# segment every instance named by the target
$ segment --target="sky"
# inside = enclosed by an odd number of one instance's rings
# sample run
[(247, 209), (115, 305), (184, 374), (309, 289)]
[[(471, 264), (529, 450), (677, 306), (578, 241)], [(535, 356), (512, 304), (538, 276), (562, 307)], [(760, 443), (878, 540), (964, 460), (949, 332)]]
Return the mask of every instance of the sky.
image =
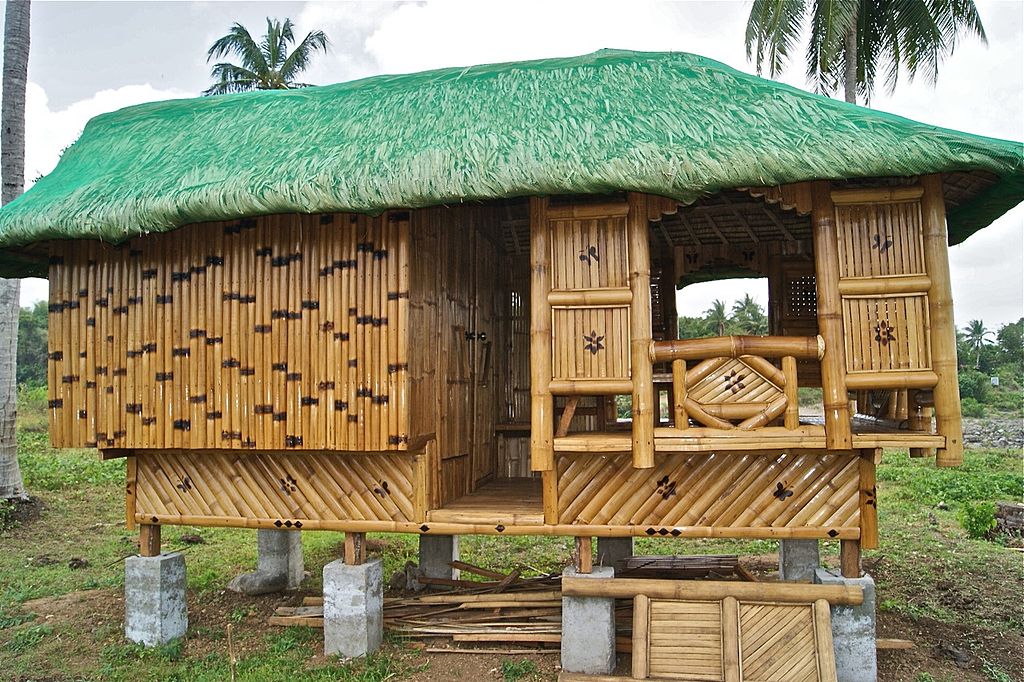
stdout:
[[(309, 83), (325, 84), (384, 73), (401, 73), (439, 67), (582, 54), (605, 48), (696, 52), (749, 72), (755, 71), (744, 55), (743, 34), (750, 1), (687, 2), (514, 0), (431, 0), (423, 2), (36, 2), (32, 3), (32, 43), (27, 100), (26, 177), (30, 182), (53, 169), (63, 149), (74, 141), (91, 116), (141, 102), (195, 96), (210, 83), (207, 47), (236, 21), (262, 35), (266, 17), (292, 18), (300, 35), (317, 28), (325, 31), (333, 44), (330, 53), (318, 57), (303, 79)], [(988, 45), (965, 38), (943, 66), (936, 86), (902, 80), (893, 95), (877, 92), (870, 106), (928, 123), (1006, 139), (1024, 141), (1024, 4), (1018, 0), (976, 1), (989, 37)], [(1019, 206), (991, 226), (950, 250), (957, 325), (981, 318), (991, 329), (1024, 316), (1024, 206)], [(730, 302), (748, 292), (767, 305), (767, 286), (763, 280), (738, 280), (690, 286), (678, 293), (680, 315), (700, 315), (716, 297)], [(46, 297), (45, 280), (24, 280), (21, 302), (26, 305)], [(806, 88), (801, 51), (780, 80)]]

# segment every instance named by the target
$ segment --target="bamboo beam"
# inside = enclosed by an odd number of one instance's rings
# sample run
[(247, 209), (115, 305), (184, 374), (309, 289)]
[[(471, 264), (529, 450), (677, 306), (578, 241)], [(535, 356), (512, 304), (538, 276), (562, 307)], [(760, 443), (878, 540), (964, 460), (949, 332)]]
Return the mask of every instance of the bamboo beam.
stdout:
[(574, 290), (552, 290), (548, 295), (548, 303), (552, 306), (585, 306), (590, 307), (631, 305), (633, 297), (631, 290), (625, 287), (617, 288), (582, 289)]
[(932, 367), (938, 379), (934, 392), (936, 432), (946, 437), (945, 447), (936, 452), (936, 464), (941, 467), (958, 466), (963, 462), (963, 433), (957, 370), (956, 339), (947, 246), (948, 242), (941, 174), (932, 174), (922, 178), (924, 193), (922, 199), (922, 229), (925, 266), (933, 284), (928, 291)]
[(555, 433), (555, 437), (563, 437), (567, 435), (569, 430), (570, 425), (576, 413), (580, 397), (574, 394), (567, 399)]
[(645, 595), (653, 599), (662, 599), (704, 601), (716, 601), (731, 597), (741, 601), (769, 601), (785, 603), (804, 603), (822, 598), (832, 604), (855, 605), (863, 604), (863, 588), (858, 585), (822, 585), (762, 582), (753, 583), (732, 581), (690, 581), (622, 578), (606, 579), (562, 577), (562, 592), (564, 596), (617, 598), (631, 598), (637, 595)]
[(834, 207), (830, 192), (830, 183), (826, 181), (812, 182), (812, 221), (818, 325), (820, 334), (825, 340), (825, 350), (821, 360), (821, 370), (825, 419), (826, 445), (829, 450), (852, 450), (851, 418), (845, 381), (846, 363), (839, 283), (838, 245)]
[(702, 360), (708, 358), (735, 358), (747, 355), (765, 358), (777, 358), (789, 355), (799, 359), (820, 360), (826, 352), (824, 339), (819, 336), (809, 337), (787, 336), (735, 336), (730, 336), (675, 340), (657, 341), (652, 344), (650, 358), (651, 362), (665, 362), (677, 360)]
[(545, 525), (554, 525), (558, 523), (558, 497), (557, 470), (554, 467), (541, 473), (542, 483), (542, 503), (544, 518)]
[(889, 389), (928, 389), (937, 386), (939, 378), (936, 372), (925, 370), (894, 370), (881, 372), (858, 372), (847, 374), (845, 380), (847, 389), (856, 391), (880, 388)]
[(161, 525), (144, 523), (140, 525), (140, 555), (144, 557), (155, 557), (161, 555)]
[(539, 197), (530, 197), (531, 230), (530, 234), (531, 256), (531, 332), (530, 336), (531, 414), (531, 470), (536, 471), (547, 471), (554, 467), (553, 433), (554, 407), (550, 385), (552, 377), (552, 349), (551, 308), (548, 297), (551, 287), (550, 262), (551, 258), (550, 235), (547, 212), (547, 200)]
[(619, 379), (596, 379), (581, 378), (577, 379), (562, 379), (548, 382), (548, 395), (622, 395), (631, 393), (634, 386), (634, 381)]
[(909, 294), (919, 294), (930, 289), (932, 283), (930, 278), (926, 275), (907, 275), (905, 276), (871, 277), (859, 278), (847, 278), (840, 281), (839, 289), (841, 294), (845, 296), (875, 296)]
[(838, 205), (849, 204), (860, 204), (869, 203), (874, 204), (911, 201), (922, 197), (922, 188), (917, 186), (909, 187), (883, 187), (842, 189), (832, 190), (830, 196), (833, 203)]
[(646, 195), (632, 192), (628, 196), (629, 212), (627, 218), (626, 236), (628, 244), (629, 282), (632, 293), (632, 303), (630, 307), (630, 357), (632, 385), (632, 447), (633, 467), (641, 469), (654, 467), (654, 405), (653, 367), (649, 357), (652, 340), (652, 322), (650, 280), (650, 261)]

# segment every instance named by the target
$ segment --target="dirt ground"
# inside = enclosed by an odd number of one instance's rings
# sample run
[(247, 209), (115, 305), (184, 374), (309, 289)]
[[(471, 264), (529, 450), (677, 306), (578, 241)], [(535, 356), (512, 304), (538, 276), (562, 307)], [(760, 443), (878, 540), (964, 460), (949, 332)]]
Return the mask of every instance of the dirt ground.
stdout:
[[(1024, 638), (1017, 632), (999, 632), (978, 627), (954, 626), (928, 619), (914, 619), (880, 610), (878, 617), (878, 636), (882, 638), (907, 639), (915, 643), (915, 648), (904, 650), (883, 650), (879, 652), (879, 682), (905, 682), (925, 671), (936, 680), (983, 682), (994, 679), (986, 673), (986, 662), (1020, 675)], [(122, 642), (123, 594), (116, 589), (96, 589), (25, 602), (26, 610), (35, 614), (39, 623), (61, 623), (76, 631), (108, 633), (107, 642), (88, 642), (62, 654), (79, 659), (76, 666), (83, 675), (96, 670), (101, 645)], [(299, 604), (303, 594), (246, 597), (227, 591), (204, 593), (201, 600), (189, 594), (190, 631), (200, 633), (220, 632), (233, 620), (235, 653), (240, 660), (267, 647), (267, 636), (283, 631), (266, 623), (277, 606)], [(424, 668), (408, 678), (418, 682), (502, 679), (501, 663), (511, 658), (517, 661), (530, 659), (538, 669), (534, 679), (553, 679), (558, 674), (558, 653), (501, 655), (493, 654), (448, 654), (429, 651), (425, 648), (451, 648), (450, 642), (438, 641), (417, 645), (395, 642), (387, 646), (406, 651), (411, 665)], [(227, 652), (227, 642), (223, 636), (191, 636), (184, 644), (182, 654), (193, 659)], [(628, 674), (629, 656), (620, 654), (618, 672)], [(525, 650), (529, 645), (496, 645), (487, 648)], [(316, 667), (326, 662), (318, 652), (309, 661), (309, 666)], [(757, 566), (770, 565), (769, 557), (760, 557)]]

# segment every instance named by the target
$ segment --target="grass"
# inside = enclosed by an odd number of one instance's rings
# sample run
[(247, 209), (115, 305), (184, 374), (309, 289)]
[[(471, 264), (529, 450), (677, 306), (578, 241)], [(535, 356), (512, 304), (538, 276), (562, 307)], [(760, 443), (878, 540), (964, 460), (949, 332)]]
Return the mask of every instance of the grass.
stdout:
[[(226, 680), (230, 675), (227, 629), (231, 626), (238, 659), (235, 672), (238, 680), (399, 680), (420, 674), (429, 658), (397, 641), (389, 641), (378, 654), (349, 664), (322, 656), (321, 632), (303, 628), (271, 629), (264, 626), (271, 602), (224, 595), (224, 587), (233, 576), (256, 567), (253, 531), (169, 526), (163, 530), (164, 546), (186, 553), (191, 606), (189, 635), (175, 644), (150, 650), (124, 642), (118, 598), (123, 588), (123, 558), (136, 552), (137, 535), (123, 530), (123, 460), (101, 461), (94, 452), (49, 449), (37, 394), (21, 394), (18, 435), (21, 465), (27, 488), (45, 504), (40, 517), (26, 526), (0, 529), (0, 666), (4, 679), (165, 680)], [(1024, 574), (1019, 555), (989, 541), (970, 539), (957, 518), (966, 504), (1024, 497), (1020, 452), (986, 450), (968, 452), (961, 469), (937, 469), (930, 460), (912, 459), (902, 452), (887, 452), (878, 472), (882, 547), (865, 555), (877, 582), (881, 610), (912, 619), (924, 619), (996, 633), (1024, 633)], [(498, 568), (522, 566), (527, 575), (561, 570), (573, 549), (568, 538), (469, 536), (460, 541), (465, 561)], [(773, 541), (636, 539), (638, 554), (724, 553), (758, 556), (778, 551)], [(311, 593), (320, 589), (319, 567), (341, 555), (342, 534), (312, 531), (302, 536)], [(386, 577), (417, 557), (415, 536), (372, 535), (373, 550), (384, 558)], [(494, 662), (495, 674), (510, 682), (551, 678), (530, 659), (505, 658)], [(982, 662), (984, 679), (1000, 682), (1011, 679), (1010, 666), (987, 650), (982, 636), (973, 652)], [(945, 674), (915, 671), (905, 679), (945, 681)], [(200, 535), (204, 544), (192, 545), (179, 541), (183, 534)], [(89, 561), (86, 568), (72, 569), (67, 562), (76, 557)], [(836, 546), (827, 542), (825, 553), (836, 554)], [(28, 600), (45, 600), (27, 607)]]

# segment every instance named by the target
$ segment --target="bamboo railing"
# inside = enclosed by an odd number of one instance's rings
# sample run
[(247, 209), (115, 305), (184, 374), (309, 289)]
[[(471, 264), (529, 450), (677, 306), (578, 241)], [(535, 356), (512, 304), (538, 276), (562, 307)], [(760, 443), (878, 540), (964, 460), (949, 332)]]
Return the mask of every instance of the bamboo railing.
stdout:
[[(796, 430), (799, 426), (797, 359), (820, 361), (826, 351), (823, 337), (775, 336), (771, 337), (727, 336), (697, 339), (658, 341), (650, 344), (650, 362), (672, 362), (673, 392), (672, 403), (676, 429), (687, 429), (691, 418), (703, 426), (718, 429), (747, 431), (766, 426), (782, 416), (785, 429)], [(781, 360), (781, 369), (769, 362), (768, 358)], [(686, 369), (686, 360), (699, 361), (692, 368)]]

